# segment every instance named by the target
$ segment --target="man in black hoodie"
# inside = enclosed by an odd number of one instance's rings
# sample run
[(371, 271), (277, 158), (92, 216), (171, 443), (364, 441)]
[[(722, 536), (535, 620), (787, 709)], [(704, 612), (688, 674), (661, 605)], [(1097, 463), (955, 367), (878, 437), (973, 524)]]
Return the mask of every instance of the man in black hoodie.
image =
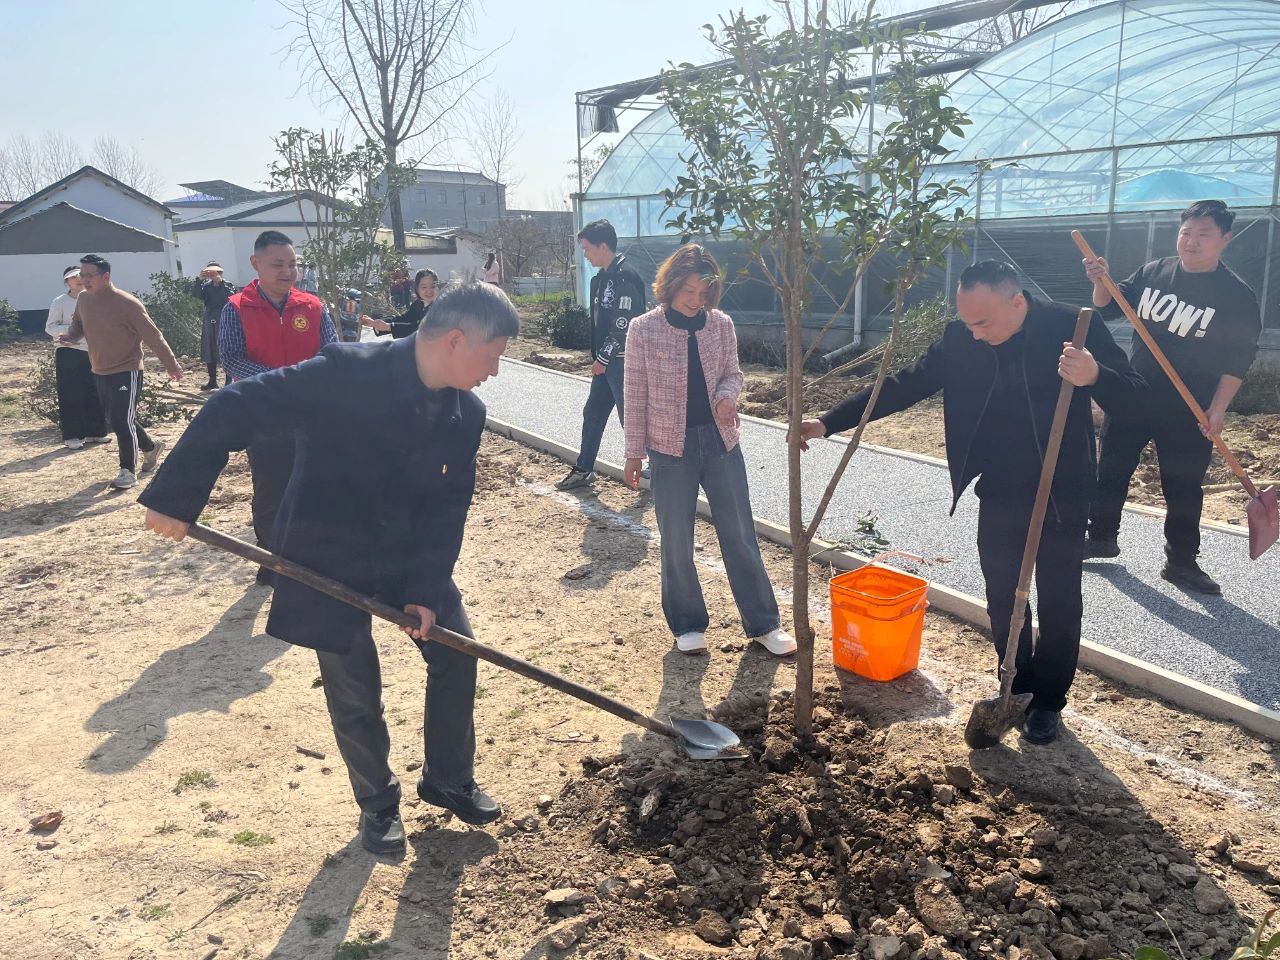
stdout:
[[(1034, 694), (1022, 735), (1032, 744), (1053, 742), (1077, 665), (1083, 608), (1081, 587), (1087, 517), (1096, 468), (1095, 441), (1090, 399), (1107, 408), (1127, 405), (1143, 384), (1099, 317), (1094, 316), (1083, 350), (1069, 345), (1078, 313), (1074, 308), (1037, 299), (1023, 289), (1012, 266), (998, 261), (983, 261), (962, 272), (956, 303), (960, 320), (952, 323), (919, 361), (886, 380), (871, 419), (883, 418), (943, 390), (946, 449), (955, 503), (975, 477), (979, 502), (978, 552), (986, 586), (988, 613), (997, 654), (1003, 656), (1026, 537), (1061, 378), (1075, 385), (1036, 562), (1037, 609), (1040, 633), (1033, 650), (1029, 617), (1021, 633), (1014, 692)], [(802, 443), (850, 429), (859, 422), (871, 395), (866, 389), (802, 426)]]
[(579, 459), (556, 487), (566, 490), (588, 485), (595, 480), (594, 465), (610, 414), (616, 405), (620, 424), (624, 416), (624, 373), (626, 334), (631, 320), (644, 312), (646, 297), (644, 281), (617, 251), (617, 233), (606, 219), (587, 224), (577, 236), (587, 261), (600, 269), (590, 283), (592, 363), (592, 379), (588, 398), (584, 406)]

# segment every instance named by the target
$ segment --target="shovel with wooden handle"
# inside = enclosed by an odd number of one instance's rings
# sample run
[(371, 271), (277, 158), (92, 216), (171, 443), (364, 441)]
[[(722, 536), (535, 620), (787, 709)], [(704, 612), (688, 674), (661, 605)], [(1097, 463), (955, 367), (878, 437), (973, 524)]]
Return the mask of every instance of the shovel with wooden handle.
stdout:
[[(1151, 353), (1250, 497), (1246, 510), (1249, 534), (1250, 558), (1256, 560), (1280, 538), (1280, 501), (1273, 486), (1259, 491), (1230, 449), (1218, 434), (1210, 431), (1207, 416), (1147, 329), (1145, 324), (1139, 317), (1110, 276), (1105, 273), (1101, 276), (1103, 284)], [(1079, 230), (1073, 230), (1071, 236), (1085, 258), (1093, 260), (1099, 259)]]
[[(1000, 691), (997, 697), (975, 702), (966, 726), (964, 736), (966, 744), (973, 749), (986, 749), (996, 746), (1005, 734), (1022, 719), (1033, 698), (1031, 693), (1012, 695), (1012, 687), (1017, 670), (1017, 657), (1029, 599), (1030, 582), (1034, 569), (1058, 458), (1074, 388), (1065, 378), (1061, 383), (1045, 453), (1024, 549), (1004, 657), (1000, 669)], [(1071, 343), (1077, 350), (1084, 347), (1093, 314), (1093, 310), (1083, 309), (1079, 312)]]
[[(615, 699), (437, 625), (432, 625), (428, 639), (503, 668), (573, 697), (676, 742), (694, 760), (739, 759), (747, 755), (737, 735), (726, 726), (709, 720), (671, 718), (669, 723), (650, 717)], [(256, 546), (196, 523), (191, 523), (187, 534), (194, 539), (249, 560), (368, 613), (402, 627), (420, 627), (418, 618), (358, 592), (339, 582)]]

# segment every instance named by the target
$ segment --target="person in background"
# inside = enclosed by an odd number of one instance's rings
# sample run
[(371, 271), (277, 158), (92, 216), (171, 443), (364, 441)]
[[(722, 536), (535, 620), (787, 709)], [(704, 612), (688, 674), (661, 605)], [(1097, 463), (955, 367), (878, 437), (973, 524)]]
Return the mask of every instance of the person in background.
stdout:
[(628, 327), (632, 319), (644, 312), (646, 301), (645, 283), (640, 276), (617, 251), (617, 232), (607, 220), (597, 220), (584, 226), (577, 238), (586, 260), (599, 270), (590, 283), (591, 340), (593, 357), (591, 386), (583, 410), (583, 420), (578, 459), (569, 471), (556, 485), (558, 489), (568, 490), (592, 484), (596, 477), (594, 466), (611, 411), (616, 407), (620, 423), (624, 423), (625, 352)]
[(403, 269), (398, 269), (393, 273), (390, 294), (391, 301), (402, 311), (407, 310), (410, 306), (413, 293), (407, 271)]
[(360, 334), (360, 304), (362, 296), (362, 292), (354, 288), (340, 291), (341, 298), (339, 312), (339, 317), (342, 339), (350, 341), (358, 341)]
[(210, 261), (201, 271), (193, 286), (193, 294), (203, 303), (203, 318), (201, 338), (201, 360), (205, 363), (208, 375), (207, 381), (201, 389), (207, 391), (216, 389), (219, 363), (217, 324), (222, 311), (235, 288), (224, 280), (222, 267), (215, 261)]
[(314, 295), (318, 295), (319, 291), (318, 275), (314, 265), (309, 263), (299, 265), (302, 272), (301, 280), (298, 284), (298, 288), (304, 292), (310, 293)]
[(428, 268), (417, 272), (414, 278), (414, 300), (402, 314), (389, 320), (377, 319), (361, 314), (360, 321), (361, 325), (372, 328), (377, 335), (391, 334), (395, 340), (413, 335), (429, 311), (439, 291), (439, 282), (437, 274)]
[[(1220, 434), (1228, 408), (1256, 357), (1261, 327), (1259, 304), (1252, 290), (1220, 260), (1231, 239), (1235, 214), (1220, 200), (1193, 203), (1182, 214), (1175, 256), (1149, 262), (1117, 286), (1145, 323), (1154, 340), (1206, 414), (1211, 434)], [(1212, 442), (1140, 337), (1134, 337), (1131, 361), (1150, 387), (1129, 408), (1109, 412), (1103, 426), (1096, 497), (1090, 515), (1086, 559), (1101, 559), (1119, 556), (1118, 535), (1130, 481), (1147, 444), (1154, 441), (1166, 507), (1163, 579), (1195, 593), (1220, 595), (1220, 585), (1198, 565), (1204, 478), (1212, 457)], [(1101, 279), (1110, 270), (1105, 259), (1084, 260), (1086, 276), (1093, 283), (1093, 303), (1108, 320), (1123, 316)]]
[(110, 485), (117, 489), (128, 489), (136, 484), (138, 474), (155, 468), (164, 441), (153, 441), (136, 420), (136, 409), (143, 381), (143, 343), (159, 358), (173, 381), (180, 381), (183, 371), (167, 342), (137, 297), (115, 287), (111, 280), (111, 264), (101, 256), (90, 254), (80, 259), (80, 277), (85, 289), (76, 299), (71, 323), (67, 332), (57, 339), (60, 344), (70, 346), (82, 338), (86, 343), (102, 407), (116, 435), (120, 470)]
[(485, 282), (496, 285), (501, 283), (501, 268), (496, 252), (490, 252), (482, 269), (482, 278)]
[[(230, 297), (219, 320), (219, 349), (223, 366), (232, 381), (244, 380), (307, 360), (338, 338), (330, 314), (317, 297), (294, 288), (298, 275), (297, 259), (289, 236), (270, 229), (257, 236), (251, 261), (258, 278)], [(273, 529), (294, 462), (293, 433), (259, 430), (247, 448), (252, 484), (251, 517), (258, 545), (273, 550)], [(264, 568), (258, 572), (258, 583), (271, 585), (275, 577)]]
[(757, 543), (744, 459), (740, 448), (737, 401), (743, 385), (733, 321), (717, 308), (722, 288), (719, 265), (704, 248), (690, 243), (677, 250), (659, 267), (653, 290), (660, 306), (630, 322), (625, 384), (627, 415), (624, 419), (626, 483), (638, 490), (644, 457), (648, 456), (660, 543), (662, 608), (678, 649), (687, 654), (705, 653), (709, 618), (695, 567), (694, 528), (699, 488), (706, 492), (729, 583), (747, 635), (777, 657), (795, 653), (796, 641), (781, 628), (779, 608)]
[[(55, 373), (59, 412), (59, 424), (65, 448), (79, 450), (87, 443), (96, 444), (109, 442), (105, 417), (90, 363), (87, 345), (82, 338), (68, 344), (59, 344), (55, 349)], [(69, 331), (74, 313), (75, 303), (83, 288), (79, 266), (68, 266), (63, 273), (63, 282), (67, 289), (50, 303), (45, 332), (56, 341)]]

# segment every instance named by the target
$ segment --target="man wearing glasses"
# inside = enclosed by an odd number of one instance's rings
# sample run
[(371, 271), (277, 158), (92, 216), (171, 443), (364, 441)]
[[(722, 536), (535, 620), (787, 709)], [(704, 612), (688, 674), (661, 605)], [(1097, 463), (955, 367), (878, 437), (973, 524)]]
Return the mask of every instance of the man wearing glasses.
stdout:
[[(1197, 565), (1204, 478), (1213, 451), (1209, 435), (1221, 432), (1227, 410), (1255, 358), (1262, 323), (1255, 293), (1220, 260), (1231, 239), (1235, 215), (1221, 200), (1196, 201), (1182, 213), (1176, 255), (1148, 263), (1118, 285), (1207, 416), (1210, 431), (1206, 434), (1143, 342), (1135, 337), (1132, 362), (1149, 386), (1131, 411), (1108, 414), (1102, 433), (1097, 493), (1090, 515), (1086, 560), (1119, 556), (1118, 533), (1130, 480), (1149, 441), (1155, 444), (1166, 507), (1164, 579), (1191, 592), (1220, 595), (1219, 585)], [(1108, 320), (1122, 315), (1101, 281), (1109, 268), (1104, 258), (1084, 260), (1086, 275), (1093, 285), (1093, 303)]]

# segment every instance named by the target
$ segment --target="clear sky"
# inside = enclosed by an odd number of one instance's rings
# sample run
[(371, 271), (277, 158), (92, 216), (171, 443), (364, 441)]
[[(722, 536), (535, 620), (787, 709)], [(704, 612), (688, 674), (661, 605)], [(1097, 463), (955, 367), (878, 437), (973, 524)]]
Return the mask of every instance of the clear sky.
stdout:
[[(271, 0), (133, 0), (112, 4), (74, 0), (0, 0), (8, 42), (0, 62), (0, 143), (15, 135), (60, 130), (87, 145), (104, 133), (137, 147), (166, 181), (164, 200), (182, 195), (179, 182), (222, 178), (248, 186), (262, 186), (272, 157), (271, 136), (288, 126), (333, 127), (343, 119), (340, 109), (318, 105), (301, 83), (300, 65), (286, 57), (285, 12)], [(575, 147), (573, 92), (655, 74), (670, 61), (704, 61), (712, 56), (699, 27), (731, 7), (758, 13), (772, 8), (767, 0), (598, 0), (593, 4), (553, 0), (483, 0), (474, 42), (480, 49), (496, 49), (487, 86), (502, 88), (515, 104), (523, 137), (513, 167), (522, 180), (512, 204), (543, 208), (551, 196), (562, 193)]]

